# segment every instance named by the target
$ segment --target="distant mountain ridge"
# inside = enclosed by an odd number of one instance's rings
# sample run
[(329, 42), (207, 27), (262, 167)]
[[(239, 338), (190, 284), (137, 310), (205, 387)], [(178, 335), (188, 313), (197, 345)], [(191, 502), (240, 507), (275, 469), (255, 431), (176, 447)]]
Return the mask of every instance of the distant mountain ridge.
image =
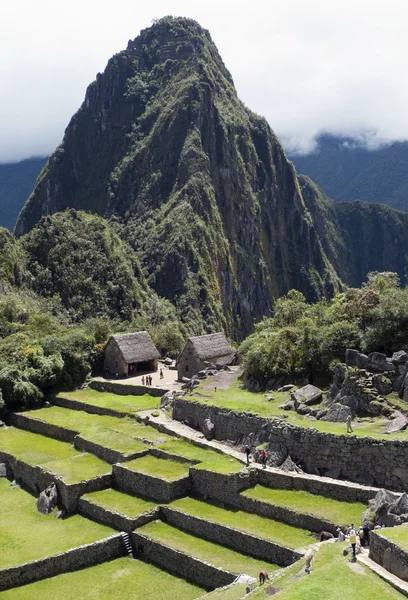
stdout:
[(44, 166), (47, 158), (39, 157), (26, 159), (20, 162), (12, 163), (0, 164), (0, 227), (5, 227), (12, 231), (15, 225), (18, 215), (34, 188), (36, 179)]
[[(165, 17), (146, 30), (110, 60), (106, 68), (88, 88), (83, 105), (72, 118), (61, 145), (54, 151), (39, 177), (33, 193), (20, 215), (15, 229), (18, 236), (26, 234), (47, 215), (70, 208), (86, 210), (110, 220), (111, 227), (135, 250), (148, 285), (160, 296), (169, 299), (192, 334), (222, 330), (241, 340), (261, 317), (272, 312), (274, 299), (296, 287), (310, 300), (331, 295), (345, 283), (359, 285), (366, 276), (365, 268), (397, 271), (403, 276), (408, 244), (408, 216), (386, 208), (360, 203), (358, 211), (363, 217), (354, 222), (355, 208), (346, 204), (342, 209), (330, 200), (311, 182), (299, 180), (281, 145), (265, 119), (251, 112), (238, 98), (233, 81), (207, 31), (190, 19)], [(374, 253), (371, 245), (383, 238), (387, 244), (392, 231), (396, 240), (392, 252), (380, 248)]]
[(309, 177), (319, 185), (329, 197), (341, 201), (360, 200), (385, 204), (399, 210), (408, 211), (408, 142), (398, 142), (373, 150), (369, 150), (359, 145), (352, 138), (323, 135), (318, 138), (318, 149), (314, 152), (305, 156), (290, 155), (297, 171)]

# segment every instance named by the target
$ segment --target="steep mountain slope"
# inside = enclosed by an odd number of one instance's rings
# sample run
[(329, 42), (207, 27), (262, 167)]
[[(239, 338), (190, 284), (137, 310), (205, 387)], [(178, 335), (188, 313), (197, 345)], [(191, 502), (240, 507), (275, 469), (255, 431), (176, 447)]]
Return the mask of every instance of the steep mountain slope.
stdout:
[(407, 283), (408, 249), (408, 214), (390, 208), (384, 205), (356, 201), (352, 202), (334, 202), (325, 195), (322, 190), (307, 177), (299, 175), (299, 181), (305, 203), (309, 210), (326, 254), (341, 279), (351, 286), (360, 286), (369, 271), (391, 271), (398, 272), (404, 285)]
[(117, 229), (136, 250), (152, 287), (173, 302), (193, 331), (214, 330), (222, 326), (231, 333), (245, 334), (259, 318), (272, 308), (272, 299), (293, 287), (299, 288), (311, 299), (333, 291), (339, 282), (325, 256), (301, 196), (295, 172), (265, 120), (252, 113), (238, 100), (232, 80), (207, 32), (192, 20), (165, 18), (145, 31), (122, 52), (112, 58), (103, 74), (88, 88), (84, 103), (67, 128), (63, 143), (50, 158), (42, 173), (32, 196), (19, 217), (16, 229), (18, 235), (24, 234), (44, 215), (70, 207), (82, 208), (114, 219)]
[(317, 152), (304, 156), (295, 156), (291, 157), (296, 167), (297, 171), (306, 175), (319, 184), (328, 195), (336, 200), (342, 201), (359, 200), (382, 203), (401, 210), (408, 211), (408, 142), (394, 143), (389, 146), (370, 151), (357, 145), (353, 140), (327, 135), (319, 137), (318, 143), (319, 147)]
[(19, 213), (34, 187), (36, 179), (47, 160), (44, 158), (31, 158), (18, 163), (0, 164), (0, 227), (5, 227), (11, 230), (13, 229)]

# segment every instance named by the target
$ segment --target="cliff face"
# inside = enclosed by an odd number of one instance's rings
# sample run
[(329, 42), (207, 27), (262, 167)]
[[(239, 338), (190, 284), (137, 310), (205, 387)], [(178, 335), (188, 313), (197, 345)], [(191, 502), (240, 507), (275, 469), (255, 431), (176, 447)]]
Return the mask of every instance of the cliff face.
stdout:
[(69, 124), (63, 142), (50, 158), (31, 197), (20, 215), (16, 228), (17, 236), (26, 233), (44, 215), (72, 207), (91, 211), (112, 219), (118, 231), (136, 250), (152, 287), (161, 295), (169, 298), (196, 331), (218, 329), (221, 325), (229, 332), (241, 336), (250, 330), (254, 321), (271, 310), (273, 298), (296, 286), (311, 299), (333, 291), (337, 284), (337, 278), (323, 251), (312, 222), (304, 205), (294, 170), (265, 120), (252, 113), (238, 100), (232, 80), (207, 32), (191, 20), (166, 18), (146, 30), (123, 51), (110, 60), (104, 73), (89, 86), (84, 103)]
[[(323, 204), (315, 201), (307, 210), (295, 171), (266, 121), (249, 110), (239, 101), (232, 80), (207, 32), (192, 20), (165, 18), (146, 30), (123, 51), (110, 60), (105, 71), (89, 86), (83, 105), (71, 120), (61, 145), (49, 159), (28, 202), (21, 213), (16, 228), (17, 235), (24, 235), (45, 215), (71, 207), (84, 209), (109, 218), (116, 230), (136, 251), (149, 284), (158, 294), (171, 300), (192, 333), (210, 332), (221, 328), (240, 339), (251, 330), (254, 322), (271, 311), (274, 299), (292, 288), (300, 289), (310, 300), (330, 294), (339, 286), (339, 274), (348, 282), (346, 259), (336, 256), (336, 250), (321, 227)], [(344, 220), (337, 212), (330, 225), (342, 249)], [(366, 266), (355, 253), (356, 272), (363, 272)]]

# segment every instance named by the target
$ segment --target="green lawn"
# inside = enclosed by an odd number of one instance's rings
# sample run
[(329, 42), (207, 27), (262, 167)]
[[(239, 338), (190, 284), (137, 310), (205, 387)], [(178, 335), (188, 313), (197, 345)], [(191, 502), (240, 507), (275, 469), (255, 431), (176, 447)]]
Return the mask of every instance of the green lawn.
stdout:
[[(188, 400), (216, 406), (237, 412), (250, 412), (266, 418), (282, 417), (285, 413), (287, 422), (297, 426), (314, 428), (322, 432), (340, 435), (346, 435), (346, 423), (337, 423), (318, 420), (312, 421), (306, 416), (299, 415), (294, 411), (285, 411), (278, 407), (290, 398), (290, 392), (281, 392), (273, 391), (267, 394), (275, 397), (274, 401), (266, 401), (266, 393), (254, 393), (240, 388), (243, 382), (239, 378), (226, 390), (205, 389), (206, 383), (205, 381), (191, 394), (184, 397)], [(353, 422), (354, 436), (367, 436), (379, 439), (408, 439), (408, 430), (391, 434), (384, 434), (384, 428), (389, 420), (382, 418), (365, 418), (358, 422)], [(400, 406), (401, 401), (398, 402), (397, 394), (390, 394), (390, 400), (393, 405)], [(200, 396), (194, 396), (196, 392)], [(408, 406), (405, 402), (405, 410)]]
[(396, 527), (383, 528), (377, 532), (393, 542), (408, 552), (408, 524), (404, 524)]
[(58, 441), (47, 437), (11, 427), (9, 428), (0, 428), (0, 449), (31, 465), (40, 465), (55, 460), (61, 460), (73, 457), (79, 454), (71, 444)]
[(124, 493), (112, 489), (108, 489), (84, 495), (83, 498), (99, 506), (133, 519), (144, 513), (152, 510), (157, 507), (157, 503), (149, 501)]
[(103, 475), (112, 473), (112, 466), (91, 454), (85, 453), (81, 454), (77, 452), (77, 455), (68, 459), (64, 459), (59, 461), (53, 461), (41, 464), (43, 468), (53, 473), (62, 479), (65, 483), (69, 484), (76, 483)]
[(82, 570), (61, 575), (7, 591), (1, 593), (2, 600), (27, 600), (33, 598), (40, 598), (44, 600), (168, 600), (192, 600), (204, 594), (205, 590), (182, 579), (174, 576), (152, 565), (127, 558), (121, 558)]
[(236, 574), (244, 573), (258, 578), (259, 571), (265, 568), (270, 572), (278, 569), (277, 565), (267, 564), (263, 561), (258, 560), (226, 548), (222, 546), (202, 539), (181, 531), (176, 528), (159, 521), (154, 521), (136, 530), (151, 539), (158, 541), (170, 547), (189, 555), (225, 569)]
[(340, 526), (344, 526), (352, 524), (360, 525), (363, 511), (367, 508), (365, 504), (344, 502), (316, 495), (303, 491), (275, 489), (268, 488), (257, 484), (255, 487), (241, 492), (242, 495), (253, 499), (261, 500), (276, 506), (284, 507), (300, 513), (313, 515)]
[(142, 410), (148, 410), (160, 408), (160, 397), (154, 397), (147, 394), (139, 396), (124, 396), (117, 394), (99, 391), (88, 388), (85, 390), (78, 390), (71, 392), (62, 392), (56, 397), (64, 398), (95, 406), (100, 406), (106, 408), (113, 409), (119, 412), (133, 414)]
[(173, 481), (189, 475), (189, 465), (186, 463), (178, 463), (174, 461), (165, 459), (158, 458), (148, 455), (121, 464), (131, 470), (169, 481)]
[(247, 584), (242, 583), (230, 585), (226, 588), (219, 588), (208, 594), (203, 597), (203, 600), (241, 600), (245, 596)]
[(166, 442), (157, 446), (159, 448), (167, 452), (195, 461), (201, 461), (198, 467), (224, 473), (239, 472), (243, 466), (239, 461), (229, 456), (217, 452), (213, 450), (199, 447), (187, 441), (174, 438)]
[(25, 413), (25, 417), (66, 428), (77, 432), (86, 439), (111, 449), (128, 454), (145, 450), (146, 443), (155, 444), (171, 439), (168, 435), (160, 433), (152, 427), (139, 423), (132, 418), (121, 418), (110, 416), (89, 414), (84, 411), (72, 410), (56, 406), (35, 410)]
[[(405, 597), (395, 590), (376, 575), (367, 567), (359, 562), (351, 563), (349, 558), (345, 558), (342, 553), (345, 544), (325, 544), (316, 555), (310, 576), (300, 572), (299, 563), (284, 571), (282, 576), (267, 582), (270, 586), (283, 589), (273, 597), (279, 600), (343, 600), (347, 598), (368, 598), (372, 600), (401, 600)], [(250, 596), (250, 600), (257, 600), (267, 597), (264, 590), (267, 586), (260, 588)], [(303, 560), (300, 564), (304, 564)]]
[(0, 477), (0, 565), (1, 569), (61, 553), (73, 547), (105, 538), (116, 533), (111, 529), (75, 514), (67, 519), (55, 519), (53, 515), (44, 516), (36, 510), (36, 498), (19, 488), (11, 488), (9, 480)]
[(228, 509), (219, 507), (215, 504), (195, 499), (189, 497), (185, 497), (172, 502), (170, 506), (192, 515), (223, 525), (229, 526), (252, 535), (269, 540), (294, 549), (308, 545), (315, 541), (310, 536), (308, 531), (288, 525), (275, 520), (249, 513), (233, 508)]

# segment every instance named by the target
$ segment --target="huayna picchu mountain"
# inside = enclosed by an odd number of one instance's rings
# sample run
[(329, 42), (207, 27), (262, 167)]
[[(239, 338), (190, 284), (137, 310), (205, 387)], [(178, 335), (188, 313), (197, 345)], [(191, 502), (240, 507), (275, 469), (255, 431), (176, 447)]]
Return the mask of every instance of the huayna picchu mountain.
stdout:
[[(355, 223), (353, 209), (347, 218), (347, 207), (340, 216), (315, 186), (309, 185), (307, 206), (295, 170), (266, 121), (246, 108), (237, 96), (232, 79), (207, 31), (190, 19), (165, 17), (144, 31), (121, 52), (112, 58), (105, 69), (88, 88), (84, 102), (67, 127), (63, 142), (50, 157), (39, 178), (33, 193), (21, 213), (16, 226), (17, 236), (25, 234), (45, 215), (69, 208), (86, 210), (110, 219), (112, 226), (136, 251), (149, 285), (160, 295), (169, 299), (194, 332), (211, 331), (222, 327), (230, 334), (240, 338), (251, 330), (254, 322), (273, 309), (273, 299), (293, 288), (301, 290), (309, 300), (334, 293), (343, 283), (361, 284), (372, 248), (358, 243), (369, 238), (361, 235), (364, 218)], [(397, 221), (394, 244), (389, 252), (375, 253), (373, 269), (403, 271), (401, 256), (407, 251), (408, 217), (390, 210), (384, 220), (379, 213), (372, 227), (392, 229)], [(351, 253), (346, 247), (351, 238), (357, 251)]]

